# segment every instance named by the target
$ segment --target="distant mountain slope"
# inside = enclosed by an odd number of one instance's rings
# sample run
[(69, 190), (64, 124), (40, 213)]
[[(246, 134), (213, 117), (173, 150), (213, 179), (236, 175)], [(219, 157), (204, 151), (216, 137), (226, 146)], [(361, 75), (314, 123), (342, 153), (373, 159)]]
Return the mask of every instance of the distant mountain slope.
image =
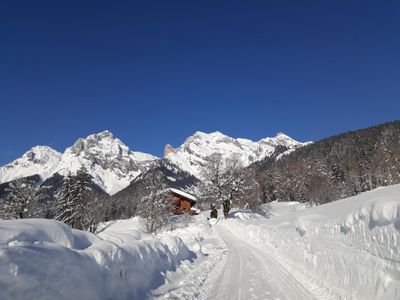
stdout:
[(240, 138), (236, 139), (225, 135), (217, 131), (209, 134), (201, 132), (197, 132), (192, 136), (186, 139), (184, 143), (179, 147), (175, 149), (168, 144), (165, 149), (165, 158), (189, 173), (199, 178), (202, 177), (202, 170), (207, 163), (207, 158), (214, 154), (219, 154), (225, 160), (234, 156), (238, 158), (244, 167), (270, 156), (274, 153), (277, 147), (282, 146), (286, 147), (288, 151), (298, 148), (307, 144), (299, 142), (282, 133), (277, 134), (274, 138), (265, 138), (257, 142)]
[(10, 163), (0, 168), (0, 183), (8, 182), (18, 178), (24, 177), (28, 177), (34, 175), (38, 175), (42, 178), (46, 178), (53, 174), (58, 165), (59, 165), (62, 154), (51, 148), (47, 146), (36, 146), (27, 151), (22, 157), (17, 159)]
[(113, 194), (126, 187), (134, 178), (140, 174), (143, 168), (147, 168), (148, 163), (158, 158), (149, 154), (132, 151), (109, 131), (104, 131), (100, 133), (87, 136), (89, 137), (79, 139), (62, 154), (46, 146), (38, 146), (33, 148), (27, 152), (20, 158), (0, 168), (0, 183), (4, 183), (18, 178), (39, 175), (44, 182), (57, 173), (64, 176), (70, 172), (75, 173), (80, 167), (85, 167), (88, 173), (92, 175), (96, 184), (109, 194)]

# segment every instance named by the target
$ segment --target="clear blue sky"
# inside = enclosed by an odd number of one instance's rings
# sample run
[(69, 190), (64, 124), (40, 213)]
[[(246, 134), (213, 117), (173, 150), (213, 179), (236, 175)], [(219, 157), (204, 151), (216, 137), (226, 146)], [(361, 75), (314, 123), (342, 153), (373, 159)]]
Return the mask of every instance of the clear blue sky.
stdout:
[(0, 165), (18, 157), (34, 145), (47, 144), (61, 152), (78, 138), (107, 128), (134, 150), (161, 155), (164, 144), (180, 145), (186, 137), (198, 130), (208, 132), (218, 130), (234, 137), (244, 137), (256, 140), (282, 131), (299, 140), (316, 140), (335, 134), (400, 118), (400, 1), (388, 1), (286, 1), (282, 0), (270, 1), (151, 1), (1, 1), (0, 3), (0, 134)]

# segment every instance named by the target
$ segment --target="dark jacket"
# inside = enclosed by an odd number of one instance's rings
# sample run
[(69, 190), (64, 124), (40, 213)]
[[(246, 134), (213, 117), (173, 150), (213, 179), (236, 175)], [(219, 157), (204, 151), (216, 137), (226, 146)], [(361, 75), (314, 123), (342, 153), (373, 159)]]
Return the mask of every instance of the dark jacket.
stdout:
[(230, 208), (230, 200), (224, 200), (223, 203), (223, 211), (225, 212), (229, 212)]

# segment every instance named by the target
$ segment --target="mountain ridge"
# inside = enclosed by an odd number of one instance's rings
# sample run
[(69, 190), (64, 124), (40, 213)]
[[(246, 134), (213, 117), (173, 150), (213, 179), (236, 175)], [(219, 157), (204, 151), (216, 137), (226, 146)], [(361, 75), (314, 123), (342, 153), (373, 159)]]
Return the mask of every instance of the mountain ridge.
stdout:
[[(151, 164), (160, 158), (143, 152), (133, 151), (108, 129), (98, 133), (91, 134), (84, 138), (78, 138), (71, 146), (66, 148), (62, 154), (48, 146), (36, 146), (30, 149), (19, 158), (0, 168), (0, 184), (19, 178), (35, 175), (39, 175), (43, 182), (56, 174), (64, 176), (70, 173), (74, 173), (83, 166), (93, 178), (95, 183), (111, 196), (125, 188), (140, 174), (148, 169)], [(201, 170), (206, 163), (207, 157), (215, 153), (221, 154), (222, 159), (227, 159), (233, 156), (239, 157), (244, 167), (250, 164), (272, 154), (278, 145), (293, 149), (306, 144), (296, 141), (283, 133), (279, 133), (274, 137), (267, 137), (255, 142), (249, 139), (230, 137), (218, 131), (209, 133), (196, 131), (193, 135), (189, 136), (182, 145), (176, 148), (166, 145), (170, 152), (164, 158), (191, 175), (201, 179)]]
[[(93, 176), (94, 182), (109, 194), (113, 194), (126, 187), (141, 171), (146, 165), (150, 161), (158, 158), (149, 154), (133, 151), (109, 131), (107, 130), (98, 133), (89, 135), (85, 138), (78, 138), (73, 145), (67, 148), (62, 154), (47, 146), (36, 146), (27, 151), (23, 156), (4, 166), (0, 167), (0, 183), (4, 183), (19, 178), (35, 175), (40, 175), (42, 182), (57, 174), (64, 176), (71, 172), (74, 173), (83, 166), (89, 174)], [(35, 162), (31, 157), (47, 157), (51, 157), (46, 160), (40, 160)]]
[(308, 144), (311, 142), (302, 143), (297, 141), (282, 133), (278, 133), (275, 137), (267, 137), (255, 142), (249, 139), (230, 137), (218, 131), (207, 133), (197, 131), (191, 136), (187, 138), (181, 146), (174, 148), (168, 144), (165, 148), (164, 158), (169, 160), (173, 163), (177, 165), (185, 171), (192, 174), (201, 179), (202, 175), (202, 168), (206, 165), (208, 157), (216, 153), (221, 154), (221, 159), (226, 160), (235, 157), (240, 161), (243, 167), (245, 167), (255, 162), (263, 159), (272, 155), (278, 146), (284, 146), (289, 151)]

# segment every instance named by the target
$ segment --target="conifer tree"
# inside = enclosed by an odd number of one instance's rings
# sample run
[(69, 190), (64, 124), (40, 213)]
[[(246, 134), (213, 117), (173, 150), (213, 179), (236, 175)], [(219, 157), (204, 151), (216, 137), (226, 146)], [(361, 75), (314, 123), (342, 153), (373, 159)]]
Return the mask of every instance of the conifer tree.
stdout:
[(85, 169), (81, 168), (75, 176), (68, 175), (63, 185), (56, 210), (56, 219), (65, 223), (76, 229), (85, 230), (90, 230), (93, 226), (93, 221), (90, 216), (91, 190), (90, 185), (91, 187), (92, 177), (88, 174), (87, 174)]
[(55, 218), (56, 219), (65, 223), (72, 226), (74, 222), (73, 221), (73, 212), (75, 208), (74, 198), (73, 193), (74, 178), (70, 173), (64, 181), (61, 190), (60, 197), (59, 197), (56, 209)]
[(37, 217), (40, 211), (40, 207), (35, 201), (35, 196), (37, 189), (35, 185), (28, 180), (20, 179), (12, 181), (6, 189), (7, 195), (4, 205), (3, 214), (3, 219), (20, 219), (33, 217)]

